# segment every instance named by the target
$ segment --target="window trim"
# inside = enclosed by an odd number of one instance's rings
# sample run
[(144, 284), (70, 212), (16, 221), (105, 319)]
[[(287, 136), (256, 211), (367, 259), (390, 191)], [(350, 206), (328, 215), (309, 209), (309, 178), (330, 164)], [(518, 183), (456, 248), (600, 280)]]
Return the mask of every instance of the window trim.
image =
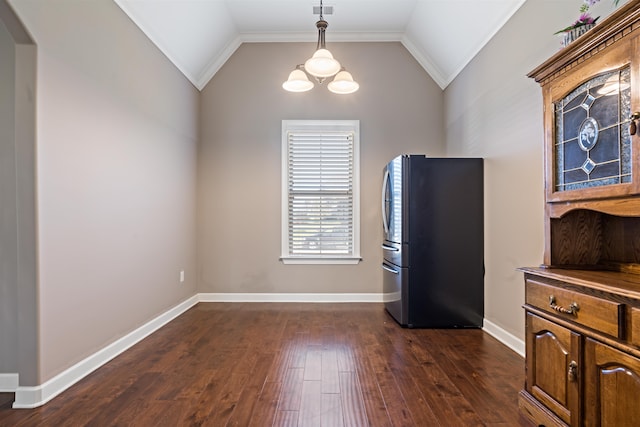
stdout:
[[(360, 143), (359, 120), (282, 120), (281, 187), (281, 255), (280, 260), (285, 264), (358, 264), (362, 259), (360, 255)], [(353, 254), (346, 256), (328, 256), (294, 255), (289, 254), (288, 181), (288, 132), (329, 132), (333, 131), (346, 132), (353, 132), (353, 180), (352, 184), (353, 204)]]

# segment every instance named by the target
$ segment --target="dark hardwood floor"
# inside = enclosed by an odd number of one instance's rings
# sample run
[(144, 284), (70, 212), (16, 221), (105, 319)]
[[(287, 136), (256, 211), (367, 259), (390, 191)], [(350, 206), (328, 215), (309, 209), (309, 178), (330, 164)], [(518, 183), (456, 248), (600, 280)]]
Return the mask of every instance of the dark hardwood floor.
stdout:
[(40, 408), (32, 409), (12, 409), (7, 394), (0, 396), (0, 426), (9, 426), (349, 426), (509, 426), (528, 425), (518, 416), (517, 395), (524, 382), (524, 359), (481, 330), (454, 330), (404, 329), (398, 326), (379, 304), (213, 303), (201, 303), (190, 310)]

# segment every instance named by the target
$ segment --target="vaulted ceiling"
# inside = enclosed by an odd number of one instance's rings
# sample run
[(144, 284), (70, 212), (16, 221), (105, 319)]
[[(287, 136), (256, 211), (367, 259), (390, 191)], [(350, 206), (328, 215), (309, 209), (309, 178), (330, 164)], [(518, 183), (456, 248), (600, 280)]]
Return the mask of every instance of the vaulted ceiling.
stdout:
[[(315, 42), (317, 38), (316, 22), (319, 16), (313, 14), (313, 7), (321, 4), (318, 0), (114, 0), (131, 19), (198, 89), (202, 89), (226, 61), (243, 42)], [(326, 35), (328, 49), (335, 42), (400, 41), (443, 90), (526, 0), (326, 0), (323, 5), (333, 7), (333, 14), (323, 14), (329, 25)]]

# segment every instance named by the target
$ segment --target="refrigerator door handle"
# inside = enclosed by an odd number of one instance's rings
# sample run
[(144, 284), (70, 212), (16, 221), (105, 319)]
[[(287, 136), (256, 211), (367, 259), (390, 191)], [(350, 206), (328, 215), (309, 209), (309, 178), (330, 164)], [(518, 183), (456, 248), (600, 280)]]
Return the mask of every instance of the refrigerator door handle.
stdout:
[(382, 184), (381, 205), (382, 219), (384, 230), (385, 236), (387, 236), (389, 232), (389, 225), (387, 222), (387, 215), (385, 203), (386, 188), (388, 183), (389, 173), (388, 169), (386, 169), (385, 172)]
[(400, 272), (400, 271), (395, 269), (390, 266), (389, 267), (386, 263), (382, 263), (382, 267), (383, 269), (388, 271), (394, 274), (399, 274)]
[(399, 248), (394, 247), (383, 244), (381, 246), (383, 250), (385, 250), (397, 252), (399, 251)]

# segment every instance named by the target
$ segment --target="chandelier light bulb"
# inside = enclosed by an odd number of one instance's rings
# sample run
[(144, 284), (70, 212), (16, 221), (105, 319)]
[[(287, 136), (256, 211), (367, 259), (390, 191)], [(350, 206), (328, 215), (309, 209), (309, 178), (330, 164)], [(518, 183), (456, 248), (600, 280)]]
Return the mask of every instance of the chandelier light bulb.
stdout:
[(284, 89), (290, 92), (305, 92), (311, 90), (314, 86), (313, 82), (309, 80), (305, 72), (300, 69), (294, 69), (289, 75), (288, 80), (283, 83), (282, 86)]
[(352, 75), (348, 72), (343, 70), (338, 73), (335, 77), (333, 81), (328, 84), (328, 89), (332, 92), (338, 94), (348, 94), (356, 92), (359, 88), (359, 84), (353, 80)]
[(307, 72), (315, 77), (324, 78), (333, 76), (340, 71), (341, 67), (340, 63), (336, 60), (333, 57), (329, 50), (321, 48), (314, 53), (312, 57), (305, 62), (304, 67)]

